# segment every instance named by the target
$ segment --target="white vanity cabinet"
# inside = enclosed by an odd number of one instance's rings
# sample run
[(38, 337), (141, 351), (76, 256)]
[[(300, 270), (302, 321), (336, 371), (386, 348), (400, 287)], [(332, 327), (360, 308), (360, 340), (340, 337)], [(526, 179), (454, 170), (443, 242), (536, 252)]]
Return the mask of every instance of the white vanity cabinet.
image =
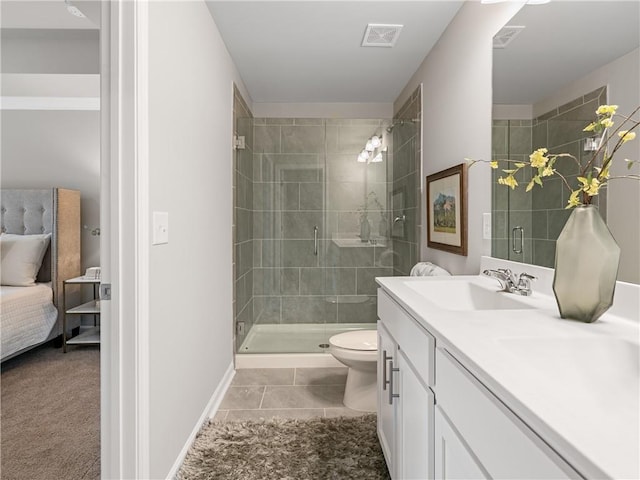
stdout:
[(378, 434), (392, 479), (433, 479), (433, 447), (434, 395), (428, 384), (428, 378), (433, 378), (433, 356), (435, 352), (435, 339), (421, 327), (384, 292), (379, 292), (379, 300), (378, 349), (379, 353), (378, 370)]
[(436, 339), (389, 295), (383, 289), (378, 290), (378, 335), (379, 345), (378, 380), (378, 435), (393, 480), (418, 479), (532, 479), (551, 479), (582, 478), (569, 465), (447, 350), (440, 347), (436, 349)]

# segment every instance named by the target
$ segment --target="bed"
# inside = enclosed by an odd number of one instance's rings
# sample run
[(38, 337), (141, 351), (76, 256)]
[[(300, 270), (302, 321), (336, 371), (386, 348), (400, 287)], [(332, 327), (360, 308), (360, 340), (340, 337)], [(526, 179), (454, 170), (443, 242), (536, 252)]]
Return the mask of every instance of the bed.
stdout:
[[(2, 362), (60, 336), (62, 332), (63, 308), (62, 290), (63, 280), (79, 276), (81, 272), (80, 253), (80, 191), (54, 188), (50, 189), (1, 189), (1, 226), (3, 237), (3, 249), (7, 244), (6, 239), (13, 238), (30, 241), (38, 237), (47, 238), (47, 246), (33, 286), (1, 285), (0, 290), (0, 353)], [(68, 331), (79, 326), (79, 318), (69, 318), (67, 325)], [(67, 296), (78, 296), (80, 292), (67, 289)], [(6, 283), (7, 272), (2, 272), (2, 284)], [(3, 252), (3, 269), (7, 266)]]

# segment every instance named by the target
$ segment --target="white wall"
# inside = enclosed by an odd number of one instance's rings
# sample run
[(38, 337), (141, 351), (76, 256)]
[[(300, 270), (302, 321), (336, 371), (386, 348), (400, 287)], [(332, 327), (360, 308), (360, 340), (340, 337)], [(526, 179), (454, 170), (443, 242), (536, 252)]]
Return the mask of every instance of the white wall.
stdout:
[(3, 110), (1, 114), (2, 129), (1, 136), (1, 155), (2, 159), (1, 188), (47, 188), (60, 187), (81, 190), (81, 216), (82, 224), (91, 228), (82, 230), (82, 253), (81, 258), (83, 268), (100, 265), (99, 246), (99, 237), (90, 235), (90, 230), (100, 225), (99, 189), (100, 185), (100, 111), (40, 111)]
[(2, 43), (2, 49), (1, 64), (3, 73), (30, 73), (95, 74), (99, 73), (99, 30), (67, 29), (56, 30), (48, 29), (2, 29), (1, 39)]
[(492, 79), (492, 38), (522, 6), (524, 2), (514, 2), (484, 5), (477, 2), (466, 2), (460, 10), (395, 102), (396, 111), (419, 84), (423, 82), (422, 167), (422, 200), (423, 210), (421, 248), (420, 258), (440, 265), (455, 274), (474, 274), (479, 272), (481, 255), (490, 255), (490, 240), (482, 240), (482, 213), (491, 211), (491, 177), (489, 169), (479, 164), (470, 170), (468, 178), (468, 256), (464, 257), (426, 247), (426, 221), (424, 183), (426, 176), (464, 162), (465, 157), (489, 159), (491, 152)]
[(82, 230), (82, 268), (100, 265), (99, 238), (89, 232), (100, 225), (100, 112), (96, 110), (45, 110), (51, 107), (50, 97), (61, 100), (77, 97), (81, 100), (99, 97), (99, 31), (95, 30), (3, 29), (1, 33), (2, 49), (2, 97), (12, 97), (20, 104), (37, 104), (34, 110), (2, 110), (1, 149), (2, 167), (1, 188), (48, 188), (59, 187), (81, 190), (81, 223), (89, 228)]
[(263, 103), (255, 102), (253, 105), (253, 113), (255, 118), (360, 118), (364, 119), (371, 118), (377, 119), (382, 118), (392, 118), (393, 114), (393, 103)]
[(169, 212), (169, 243), (151, 247), (150, 258), (150, 478), (165, 478), (171, 470), (226, 372), (233, 363), (232, 334), (232, 131), (233, 81), (237, 83), (245, 98), (249, 99), (208, 10), (203, 2), (149, 2), (149, 114), (150, 210)]
[[(577, 81), (570, 84), (561, 89), (552, 96), (537, 103), (533, 107), (535, 117), (544, 113), (557, 106), (568, 102), (579, 96), (590, 92), (604, 85), (608, 85), (608, 103), (619, 105), (618, 113), (628, 116), (640, 103), (640, 49), (635, 50), (598, 69)], [(614, 237), (621, 248), (620, 266), (618, 280), (640, 284), (640, 182), (632, 180), (612, 180), (607, 192), (607, 223)], [(630, 173), (640, 174), (640, 164), (636, 164), (632, 170), (627, 170), (624, 159), (640, 160), (640, 131), (636, 130), (639, 136), (632, 142), (627, 142), (616, 154), (611, 171), (612, 176), (624, 175)], [(639, 119), (640, 114), (636, 114), (634, 118)]]

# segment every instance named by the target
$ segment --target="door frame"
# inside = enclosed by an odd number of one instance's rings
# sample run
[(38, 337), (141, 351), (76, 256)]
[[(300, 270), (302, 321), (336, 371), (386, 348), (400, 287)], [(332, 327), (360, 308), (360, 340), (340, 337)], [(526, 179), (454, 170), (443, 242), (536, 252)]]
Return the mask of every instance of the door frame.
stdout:
[(148, 17), (149, 5), (147, 1), (112, 0), (101, 3), (100, 55), (101, 95), (101, 253), (102, 284), (111, 284), (111, 299), (102, 301), (101, 358), (101, 478), (148, 478), (149, 473), (149, 239), (148, 72)]

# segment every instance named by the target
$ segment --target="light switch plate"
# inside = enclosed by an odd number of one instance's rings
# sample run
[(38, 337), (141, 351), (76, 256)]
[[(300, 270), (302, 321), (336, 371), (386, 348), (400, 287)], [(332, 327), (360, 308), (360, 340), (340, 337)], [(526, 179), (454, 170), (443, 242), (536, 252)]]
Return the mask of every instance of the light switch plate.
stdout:
[(492, 238), (491, 217), (491, 213), (483, 213), (483, 239), (490, 239)]
[(168, 212), (153, 212), (153, 226), (152, 245), (168, 244), (169, 240), (169, 219)]

